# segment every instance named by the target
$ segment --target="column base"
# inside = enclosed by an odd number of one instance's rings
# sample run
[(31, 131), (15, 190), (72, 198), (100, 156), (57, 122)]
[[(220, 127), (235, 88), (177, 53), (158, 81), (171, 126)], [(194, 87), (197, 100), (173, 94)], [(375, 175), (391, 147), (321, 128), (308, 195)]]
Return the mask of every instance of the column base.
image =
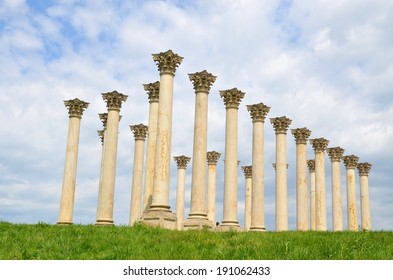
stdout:
[(168, 209), (167, 210), (150, 208), (147, 212), (143, 213), (143, 214), (140, 220), (141, 223), (150, 226), (163, 228), (167, 229), (176, 230), (177, 228), (177, 219), (176, 214), (172, 212)]
[(97, 220), (95, 225), (100, 226), (110, 226), (114, 225), (113, 220)]
[(266, 232), (266, 228), (261, 226), (251, 226), (249, 230), (251, 232)]
[(223, 221), (219, 226), (215, 228), (215, 230), (220, 232), (235, 231), (239, 232), (242, 231), (242, 230), (238, 222), (236, 221)]
[(203, 217), (197, 216), (199, 217), (193, 217), (190, 215), (185, 222), (182, 223), (181, 228), (183, 230), (194, 230), (192, 229), (199, 230), (207, 229), (211, 230), (213, 229), (215, 225), (214, 225), (213, 221), (207, 219), (207, 217)]
[(71, 225), (74, 223), (71, 221), (58, 221), (57, 224), (60, 225)]

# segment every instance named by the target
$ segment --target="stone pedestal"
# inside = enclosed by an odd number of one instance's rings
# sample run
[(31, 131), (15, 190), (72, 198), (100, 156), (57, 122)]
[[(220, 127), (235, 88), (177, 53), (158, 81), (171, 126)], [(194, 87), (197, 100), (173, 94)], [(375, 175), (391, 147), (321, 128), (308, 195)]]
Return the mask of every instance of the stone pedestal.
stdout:
[(207, 128), (208, 106), (208, 96), (210, 88), (215, 81), (217, 77), (205, 71), (189, 74), (189, 78), (193, 85), (195, 92), (195, 107), (194, 130), (194, 140), (193, 145), (191, 197), (190, 212), (188, 217), (183, 226), (186, 229), (190, 229), (213, 228), (214, 224), (207, 218), (206, 195), (206, 168), (207, 146)]
[(283, 117), (271, 118), (270, 121), (274, 128), (276, 136), (276, 164), (275, 162), (276, 170), (276, 205), (275, 209), (276, 217), (276, 231), (288, 231), (288, 214), (287, 191), (287, 173), (286, 150), (286, 136), (288, 128), (291, 123), (290, 119), (284, 116)]
[(60, 204), (58, 224), (73, 224), (73, 213), (75, 189), (77, 166), (78, 152), (80, 128), (80, 121), (84, 110), (88, 107), (89, 103), (80, 100), (76, 98), (76, 99), (64, 101), (65, 106), (68, 108), (69, 114), (69, 120), (68, 135), (65, 160), (64, 172)]
[(358, 163), (357, 168), (359, 173), (360, 179), (360, 191), (361, 213), (361, 219), (362, 229), (365, 230), (371, 230), (371, 222), (370, 209), (369, 194), (368, 179), (368, 175), (372, 165), (370, 163), (366, 162), (364, 163)]
[(316, 231), (327, 231), (326, 200), (325, 164), (324, 157), (324, 153), (327, 146), (329, 142), (327, 139), (321, 138), (314, 139), (310, 139), (310, 143), (314, 149), (315, 157), (315, 178), (316, 200)]
[(291, 130), (296, 142), (296, 222), (297, 230), (302, 231), (308, 230), (308, 194), (307, 187), (308, 189), (307, 180), (307, 154), (306, 145), (311, 132), (308, 128), (298, 128)]
[(331, 161), (332, 191), (332, 205), (333, 227), (333, 231), (343, 231), (343, 226), (342, 203), (342, 198), (341, 177), (340, 164), (342, 156), (344, 152), (344, 149), (340, 147), (336, 147), (332, 148), (327, 148), (327, 152)]
[(181, 156), (175, 156), (174, 159), (177, 165), (178, 169), (177, 185), (176, 206), (177, 227), (177, 231), (182, 229), (182, 225), (184, 218), (184, 212), (185, 190), (186, 168), (191, 158), (183, 155)]
[(244, 230), (246, 231), (250, 231), (251, 221), (252, 197), (252, 166), (243, 166), (241, 167), (244, 173), (246, 182), (245, 187), (245, 207), (244, 226)]
[(208, 176), (207, 207), (207, 216), (209, 220), (213, 222), (213, 225), (216, 225), (216, 168), (217, 162), (221, 155), (221, 154), (215, 151), (214, 151), (207, 152)]
[(103, 158), (104, 160), (102, 168), (102, 177), (101, 188), (99, 192), (96, 221), (96, 225), (113, 225), (113, 216), (114, 194), (116, 170), (117, 151), (118, 133), (118, 128), (120, 116), (119, 115), (122, 103), (127, 100), (127, 96), (115, 91), (111, 92), (103, 93), (102, 96), (107, 105), (108, 111), (107, 126), (104, 138), (104, 142), (103, 149), (104, 147)]
[(253, 124), (253, 133), (252, 156), (252, 164), (254, 171), (252, 174), (252, 192), (251, 201), (252, 199), (251, 208), (251, 224), (249, 229), (252, 231), (265, 231), (264, 204), (264, 123), (266, 116), (270, 109), (271, 108), (261, 103), (247, 106), (247, 110), (249, 111)]
[(145, 176), (144, 187), (143, 210), (145, 212), (149, 209), (152, 202), (154, 179), (155, 154), (157, 135), (158, 114), (159, 98), (159, 92), (160, 84), (157, 80), (157, 82), (148, 84), (144, 84), (144, 90), (147, 91), (148, 96), (149, 100), (149, 110), (148, 131), (147, 140), (146, 159)]
[(241, 101), (244, 97), (245, 93), (235, 88), (228, 90), (220, 91), (220, 95), (223, 99), (226, 109), (226, 119), (225, 142), (225, 151), (224, 174), (224, 195), (223, 216), (223, 220), (217, 230), (221, 231), (240, 230), (240, 226), (238, 222), (237, 211), (237, 177), (238, 155), (238, 108)]
[(169, 201), (170, 169), (170, 163), (172, 128), (173, 90), (173, 82), (176, 69), (182, 61), (182, 58), (170, 50), (164, 53), (153, 54), (153, 59), (157, 64), (160, 75), (160, 81), (158, 115), (157, 134), (156, 143), (155, 158), (154, 179), (152, 203), (148, 211), (142, 215), (142, 222), (152, 226), (157, 226), (170, 229), (176, 229), (176, 215), (170, 210)]
[(135, 143), (134, 157), (133, 170), (132, 189), (131, 198), (130, 217), (129, 224), (131, 226), (136, 222), (138, 222), (141, 216), (142, 202), (142, 188), (143, 178), (144, 156), (144, 144), (146, 136), (148, 131), (148, 126), (141, 124), (130, 126), (131, 131), (134, 133)]
[(315, 160), (307, 160), (308, 170), (309, 168), (310, 182), (310, 230), (315, 231), (316, 229), (316, 208), (315, 189)]
[(358, 231), (357, 207), (356, 204), (356, 190), (355, 173), (355, 169), (357, 165), (359, 158), (354, 155), (351, 155), (342, 157), (346, 169), (346, 173), (347, 195), (347, 207), (348, 229), (350, 231)]

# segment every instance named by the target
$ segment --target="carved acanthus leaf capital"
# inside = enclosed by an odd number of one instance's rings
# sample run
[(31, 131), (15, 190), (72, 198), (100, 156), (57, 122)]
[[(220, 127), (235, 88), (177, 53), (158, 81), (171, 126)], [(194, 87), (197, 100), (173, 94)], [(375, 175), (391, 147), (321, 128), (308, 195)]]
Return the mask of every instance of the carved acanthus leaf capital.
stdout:
[(102, 145), (104, 141), (104, 139), (105, 129), (101, 130), (98, 130), (97, 133), (101, 140)]
[(115, 89), (114, 91), (105, 93), (102, 93), (103, 100), (106, 101), (108, 110), (115, 110), (120, 111), (122, 105), (123, 104), (121, 103), (126, 101), (128, 96), (118, 92)]
[(343, 154), (345, 150), (343, 148), (339, 147), (334, 147), (332, 148), (328, 148), (326, 149), (330, 159), (333, 162), (340, 162), (342, 158)]
[(312, 132), (308, 129), (304, 127), (305, 128), (301, 128), (291, 129), (291, 132), (295, 138), (296, 144), (306, 144), (309, 137), (310, 137), (311, 133)]
[(354, 169), (356, 168), (358, 163), (359, 157), (358, 157), (354, 155), (349, 155), (347, 156), (343, 156), (342, 159), (347, 170), (348, 169)]
[(106, 129), (107, 123), (108, 113), (101, 113), (97, 115), (99, 116), (99, 118), (101, 121), (103, 125), (104, 129)]
[(155, 102), (159, 102), (159, 95), (160, 83), (159, 81), (155, 81), (157, 82), (147, 84), (143, 84), (145, 92), (146, 91), (147, 91), (149, 102), (150, 103)]
[(245, 94), (245, 93), (239, 90), (236, 87), (232, 89), (219, 91), (220, 95), (222, 98), (226, 107), (226, 109), (230, 108), (234, 108), (238, 109), (240, 103), (243, 98), (244, 98)]
[(183, 59), (184, 58), (172, 52), (172, 50), (169, 50), (165, 52), (161, 52), (157, 54), (152, 54), (153, 58), (153, 59), (156, 63), (158, 67), (160, 74), (170, 74), (174, 75), (177, 67), (179, 66)]
[(191, 74), (189, 74), (189, 78), (193, 85), (195, 92), (199, 92), (201, 91), (205, 92), (209, 92), (212, 85), (215, 81), (217, 77), (209, 73), (205, 70), (201, 71), (203, 72), (198, 72)]
[(148, 126), (143, 124), (139, 124), (135, 125), (130, 125), (130, 128), (134, 135), (135, 140), (145, 140), (146, 136), (148, 132)]
[(267, 106), (262, 103), (258, 103), (260, 104), (246, 105), (247, 109), (249, 112), (253, 122), (264, 122), (266, 116), (270, 109), (271, 108)]
[(310, 139), (309, 141), (311, 145), (312, 146), (315, 153), (318, 152), (324, 152), (327, 147), (330, 141), (324, 138), (316, 138), (314, 139)]
[(310, 173), (311, 172), (315, 172), (315, 160), (307, 160), (307, 165)]
[(274, 128), (276, 134), (286, 134), (290, 124), (293, 121), (285, 116), (281, 116), (283, 117), (270, 118), (270, 121)]
[(219, 158), (220, 158), (221, 155), (222, 154), (215, 151), (210, 151), (208, 152), (207, 153), (207, 159), (208, 165), (216, 165)]
[(65, 100), (64, 103), (66, 108), (68, 108), (69, 112), (69, 117), (74, 117), (81, 118), (82, 115), (85, 109), (88, 107), (89, 103), (83, 101), (77, 98), (70, 100)]
[(363, 162), (365, 163), (358, 163), (357, 166), (358, 171), (360, 176), (368, 176), (369, 173), (371, 169), (372, 166), (373, 165), (367, 162)]
[(183, 155), (181, 156), (174, 156), (174, 159), (176, 162), (178, 169), (186, 169), (187, 166), (191, 159), (190, 157), (187, 157)]
[(252, 178), (252, 166), (241, 166), (241, 168), (245, 176), (245, 178)]

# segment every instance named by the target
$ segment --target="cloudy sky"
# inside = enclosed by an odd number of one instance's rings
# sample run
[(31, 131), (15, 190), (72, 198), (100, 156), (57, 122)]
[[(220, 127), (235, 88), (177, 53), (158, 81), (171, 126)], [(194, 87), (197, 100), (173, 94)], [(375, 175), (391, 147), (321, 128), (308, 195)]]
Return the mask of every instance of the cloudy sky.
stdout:
[[(369, 177), (372, 224), (374, 230), (393, 230), (393, 91), (393, 2), (388, 0), (296, 1), (285, 0), (201, 1), (80, 1), (71, 0), (47, 1), (0, 0), (0, 220), (18, 223), (57, 223), (64, 164), (68, 125), (68, 113), (62, 100), (78, 98), (90, 103), (82, 118), (74, 212), (74, 223), (89, 224), (95, 223), (101, 153), (101, 144), (97, 132), (102, 126), (97, 114), (107, 111), (100, 93), (116, 90), (129, 96), (121, 111), (122, 119), (120, 124), (114, 214), (115, 224), (127, 224), (129, 217), (134, 141), (129, 125), (147, 123), (149, 102), (142, 84), (159, 81), (159, 74), (151, 55), (170, 49), (184, 58), (176, 73), (174, 84), (173, 130), (172, 155), (192, 155), (192, 150), (195, 95), (187, 74), (206, 70), (218, 77), (209, 94), (208, 149), (224, 153), (225, 108), (218, 91), (236, 87), (246, 93), (239, 109), (239, 159), (242, 166), (251, 164), (252, 123), (245, 105), (262, 102), (272, 108), (266, 118), (286, 116), (293, 120), (290, 128), (307, 127), (312, 131), (311, 138), (323, 137), (331, 141), (329, 147), (342, 146), (346, 155), (354, 154), (373, 164)], [(274, 171), (271, 165), (275, 160), (275, 133), (268, 119), (265, 123), (265, 209), (267, 230), (274, 230)], [(287, 133), (289, 228), (295, 230), (295, 144), (293, 136)], [(218, 164), (217, 191), (217, 220), (222, 221), (223, 175), (223, 154)], [(244, 224), (244, 176), (239, 167), (238, 181), (239, 223)], [(331, 229), (331, 193), (330, 160), (325, 156), (328, 225)], [(170, 194), (172, 211), (175, 207), (177, 167), (172, 160)], [(345, 168), (341, 165), (343, 193), (344, 224), (346, 228), (346, 205)], [(186, 217), (189, 211), (191, 168), (187, 168)], [(360, 200), (359, 178), (357, 177), (357, 199)], [(313, 150), (308, 145), (308, 158), (313, 158)], [(358, 216), (360, 224), (360, 209), (358, 205)]]

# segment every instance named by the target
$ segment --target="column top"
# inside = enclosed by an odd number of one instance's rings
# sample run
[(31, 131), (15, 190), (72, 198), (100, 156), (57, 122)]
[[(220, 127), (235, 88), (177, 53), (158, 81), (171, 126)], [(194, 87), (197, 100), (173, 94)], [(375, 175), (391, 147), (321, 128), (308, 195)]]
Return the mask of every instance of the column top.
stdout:
[(244, 172), (245, 178), (252, 178), (252, 165), (248, 166), (241, 166), (242, 171)]
[(157, 54), (152, 54), (153, 58), (153, 59), (156, 63), (158, 67), (160, 74), (169, 74), (174, 75), (176, 71), (176, 68), (179, 66), (183, 59), (184, 58), (172, 52), (172, 50), (169, 50), (165, 52), (161, 52)]
[(81, 118), (82, 114), (83, 116), (83, 111), (88, 107), (89, 103), (83, 101), (77, 98), (69, 100), (64, 100), (65, 107), (68, 108), (69, 112), (69, 117), (74, 117)]
[(157, 82), (147, 84), (143, 84), (144, 90), (147, 91), (149, 102), (150, 103), (155, 102), (159, 102), (159, 93), (160, 83), (159, 81), (155, 81)]
[(357, 165), (359, 159), (360, 158), (354, 155), (349, 155), (347, 156), (343, 156), (342, 159), (347, 170), (348, 169), (355, 169)]
[(101, 140), (101, 144), (103, 144), (104, 139), (104, 135), (105, 129), (101, 130), (97, 130), (97, 133)]
[(245, 94), (245, 93), (239, 90), (236, 87), (228, 90), (223, 90), (219, 91), (220, 95), (222, 98), (226, 107), (226, 109), (230, 108), (234, 108), (238, 109), (240, 103), (243, 98), (244, 98)]
[(247, 109), (249, 112), (253, 122), (264, 122), (267, 114), (269, 112), (270, 108), (262, 103), (257, 103), (259, 104), (246, 105)]
[(139, 124), (135, 125), (130, 125), (130, 128), (134, 135), (135, 140), (145, 140), (146, 136), (148, 132), (148, 126), (143, 124)]
[(328, 148), (326, 149), (328, 154), (331, 161), (332, 162), (340, 162), (342, 158), (343, 154), (345, 150), (343, 148), (339, 147), (331, 147), (333, 148)]
[(216, 165), (219, 158), (220, 158), (221, 155), (222, 154), (215, 151), (210, 151), (208, 152), (207, 153), (207, 159), (208, 165)]
[(295, 138), (296, 144), (307, 144), (307, 141), (311, 134), (311, 130), (310, 130), (305, 127), (303, 128), (301, 128), (291, 129), (291, 132)]
[(313, 172), (315, 172), (315, 160), (311, 159), (312, 160), (307, 160), (307, 165), (310, 173)]
[(289, 126), (291, 123), (293, 121), (285, 116), (281, 116), (283, 117), (270, 118), (270, 121), (274, 128), (276, 134), (286, 134)]
[(188, 164), (191, 159), (190, 157), (187, 157), (183, 155), (179, 156), (174, 156), (174, 159), (176, 162), (178, 169), (186, 169), (186, 168)]
[(313, 148), (314, 152), (324, 152), (327, 146), (328, 146), (329, 140), (328, 140), (324, 138), (313, 138), (315, 139), (310, 139), (309, 141)]
[(205, 70), (191, 74), (189, 74), (188, 73), (190, 81), (193, 83), (193, 87), (196, 93), (201, 91), (205, 92), (209, 92), (212, 85), (215, 81), (217, 77), (209, 73)]
[(99, 118), (101, 121), (103, 125), (104, 129), (106, 129), (108, 114), (109, 113), (101, 113), (97, 115), (99, 116)]
[(360, 176), (368, 176), (370, 169), (371, 171), (372, 164), (368, 163), (369, 162), (365, 162), (363, 163), (358, 163), (357, 166), (358, 171)]
[(118, 92), (115, 89), (114, 91), (105, 93), (102, 93), (103, 100), (106, 101), (108, 110), (115, 110), (120, 111), (122, 105), (123, 104), (121, 103), (126, 101), (128, 96)]

